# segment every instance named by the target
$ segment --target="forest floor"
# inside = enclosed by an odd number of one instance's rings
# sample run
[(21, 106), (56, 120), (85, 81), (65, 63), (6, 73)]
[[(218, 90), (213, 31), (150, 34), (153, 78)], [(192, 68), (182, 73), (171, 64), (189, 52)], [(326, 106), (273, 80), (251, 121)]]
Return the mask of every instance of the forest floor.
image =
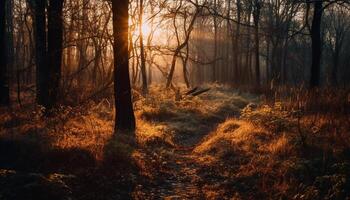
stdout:
[[(348, 114), (314, 112), (292, 109), (288, 105), (295, 102), (279, 101), (267, 102), (264, 96), (241, 92), (223, 86), (211, 85), (211, 90), (201, 95), (194, 97), (183, 95), (182, 100), (176, 99), (172, 91), (165, 92), (156, 87), (151, 88), (148, 98), (134, 97), (134, 104), (137, 121), (137, 130), (133, 133), (113, 135), (114, 112), (111, 100), (103, 99), (96, 103), (91, 101), (76, 107), (63, 106), (58, 109), (56, 116), (45, 117), (40, 107), (30, 104), (17, 108), (3, 110), (0, 115), (0, 199), (350, 199), (350, 119)], [(341, 97), (344, 105), (341, 109), (348, 108), (350, 101)]]

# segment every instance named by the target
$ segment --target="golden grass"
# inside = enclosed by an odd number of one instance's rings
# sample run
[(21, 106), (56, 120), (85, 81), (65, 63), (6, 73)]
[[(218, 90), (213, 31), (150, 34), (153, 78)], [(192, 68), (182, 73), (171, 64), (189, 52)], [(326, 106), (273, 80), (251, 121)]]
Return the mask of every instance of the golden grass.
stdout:
[[(342, 171), (334, 170), (334, 166), (348, 166), (349, 160), (345, 155), (349, 155), (350, 144), (349, 135), (350, 126), (346, 114), (317, 113), (311, 112), (306, 113), (294, 110), (288, 110), (283, 101), (268, 105), (262, 105), (258, 107), (248, 106), (242, 110), (240, 119), (231, 118), (222, 123), (193, 150), (201, 164), (217, 168), (217, 172), (228, 179), (240, 181), (256, 191), (253, 193), (239, 192), (238, 196), (273, 199), (298, 194), (294, 197), (304, 199), (327, 198), (331, 195), (346, 195), (346, 189), (348, 182), (342, 182), (341, 177), (349, 177)], [(337, 183), (336, 189), (328, 186), (320, 186), (317, 180), (321, 180), (330, 185)], [(327, 178), (329, 173), (336, 173), (332, 179)], [(316, 196), (311, 191), (316, 191)], [(343, 174), (338, 177), (338, 173)], [(326, 189), (326, 193), (321, 191)]]
[[(201, 166), (209, 166), (215, 168), (217, 173), (229, 180), (233, 180), (239, 184), (245, 184), (250, 190), (238, 190), (231, 198), (236, 199), (241, 199), (247, 196), (259, 198), (287, 198), (297, 194), (313, 197), (310, 191), (316, 190), (323, 197), (317, 181), (335, 182), (347, 172), (342, 172), (349, 161), (348, 154), (350, 147), (350, 126), (348, 115), (340, 114), (334, 111), (344, 111), (344, 107), (332, 106), (334, 110), (324, 109), (319, 113), (315, 112), (320, 105), (311, 104), (311, 94), (305, 94), (294, 92), (289, 101), (285, 100), (278, 93), (274, 102), (268, 102), (264, 105), (259, 105), (259, 99), (250, 94), (241, 94), (229, 88), (216, 85), (212, 85), (212, 90), (197, 97), (191, 97), (183, 96), (182, 101), (176, 101), (174, 92), (163, 90), (159, 87), (151, 87), (149, 96), (135, 100), (134, 105), (137, 122), (136, 141), (128, 136), (115, 136), (113, 132), (114, 122), (114, 109), (112, 103), (107, 100), (103, 100), (98, 103), (90, 102), (82, 106), (73, 108), (65, 107), (60, 108), (57, 116), (49, 118), (43, 117), (41, 108), (33, 105), (18, 109), (0, 111), (0, 139), (28, 142), (38, 144), (42, 151), (61, 151), (67, 153), (73, 149), (86, 152), (97, 162), (106, 162), (113, 166), (133, 162), (131, 159), (136, 160), (137, 164), (141, 171), (150, 173), (151, 169), (147, 169), (152, 165), (157, 166), (157, 160), (144, 152), (135, 149), (137, 143), (139, 148), (152, 151), (158, 148), (174, 147), (179, 146), (178, 138), (194, 138), (201, 134), (206, 135), (208, 131), (214, 129), (194, 148), (193, 153)], [(224, 193), (219, 184), (214, 187), (204, 187), (206, 197), (210, 199), (220, 198)], [(341, 92), (340, 97), (330, 97), (335, 93), (327, 92), (322, 98), (329, 104), (344, 103), (345, 92)], [(21, 155), (25, 158), (28, 154), (24, 150)], [(181, 88), (182, 94), (186, 90)], [(247, 106), (250, 102), (255, 104)], [(331, 189), (325, 188), (332, 193)]]

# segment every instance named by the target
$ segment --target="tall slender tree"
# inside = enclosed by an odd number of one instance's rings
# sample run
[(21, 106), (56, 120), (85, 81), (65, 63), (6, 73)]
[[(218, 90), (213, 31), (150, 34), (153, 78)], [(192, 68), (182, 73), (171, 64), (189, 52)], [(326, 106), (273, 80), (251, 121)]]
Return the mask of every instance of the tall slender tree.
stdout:
[[(215, 82), (217, 77), (216, 78), (217, 62), (218, 46), (218, 20), (216, 15), (213, 15), (213, 19), (214, 33), (214, 47), (212, 70), (212, 82)], [(213, 8), (215, 12), (218, 12), (217, 0), (214, 0), (214, 8)]]
[(129, 29), (128, 24), (129, 16), (128, 12), (129, 0), (112, 0), (113, 24), (113, 32), (114, 42), (113, 46), (114, 54), (114, 85), (115, 99), (116, 113), (115, 128), (116, 132), (121, 131), (133, 131), (135, 128), (135, 119), (131, 97), (131, 90), (129, 72), (129, 62), (128, 39), (128, 33)]
[(255, 0), (254, 3), (253, 18), (254, 26), (254, 30), (255, 48), (255, 76), (256, 86), (259, 87), (260, 87), (260, 47), (259, 26), (260, 16), (261, 4), (260, 0)]
[(6, 0), (1, 0), (0, 3), (0, 105), (9, 105), (9, 90), (7, 74), (7, 67), (6, 38), (6, 13), (5, 15), (6, 7)]
[(310, 76), (311, 74), (310, 81), (310, 86), (311, 88), (320, 86), (321, 57), (322, 53), (322, 46), (321, 41), (322, 43), (321, 36), (321, 23), (323, 12), (323, 4), (322, 0), (316, 0), (313, 2), (314, 6), (314, 10), (311, 29), (312, 50), (312, 60), (311, 71)]
[(141, 66), (142, 84), (142, 91), (143, 95), (146, 95), (147, 93), (148, 88), (147, 83), (146, 64), (146, 58), (144, 44), (143, 37), (144, 39), (143, 32), (143, 18), (144, 8), (144, 4), (143, 0), (140, 0), (139, 3), (139, 34), (140, 50)]

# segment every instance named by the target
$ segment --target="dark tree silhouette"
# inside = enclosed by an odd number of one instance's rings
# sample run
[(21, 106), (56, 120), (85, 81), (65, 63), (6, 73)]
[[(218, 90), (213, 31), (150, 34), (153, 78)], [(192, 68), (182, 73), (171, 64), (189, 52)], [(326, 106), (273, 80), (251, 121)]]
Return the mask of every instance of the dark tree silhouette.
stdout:
[[(34, 11), (35, 41), (36, 66), (37, 102), (41, 105), (50, 110), (57, 103), (58, 99), (57, 95), (59, 90), (59, 86), (61, 74), (62, 51), (63, 37), (63, 22), (62, 13), (64, 0), (50, 0), (48, 6), (46, 1), (42, 0), (28, 0), (29, 3)], [(46, 18), (46, 7), (48, 12)]]
[(131, 90), (129, 72), (129, 63), (128, 40), (128, 20), (129, 16), (128, 11), (129, 0), (112, 0), (113, 24), (113, 32), (114, 42), (113, 46), (114, 52), (114, 85), (115, 99), (116, 113), (115, 128), (116, 132), (121, 131), (129, 130), (131, 131), (135, 129), (135, 119), (131, 97)]
[(311, 88), (320, 86), (320, 74), (322, 49), (321, 40), (321, 23), (323, 11), (322, 2), (321, 0), (317, 0), (313, 2), (314, 6), (314, 10), (312, 24), (311, 30), (312, 48), (312, 64), (311, 69), (310, 86)]
[(6, 0), (1, 0), (0, 3), (0, 105), (9, 105), (9, 89), (7, 77), (7, 63), (6, 44), (6, 23), (5, 19), (6, 15), (5, 12), (6, 4)]
[(260, 15), (261, 6), (261, 2), (259, 0), (255, 0), (254, 3), (253, 17), (254, 25), (254, 30), (255, 48), (255, 73), (256, 79), (255, 79), (257, 88), (258, 87), (260, 87), (260, 48), (259, 43), (260, 45), (259, 27)]
[(38, 104), (46, 107), (49, 103), (49, 98), (48, 100), (49, 94), (48, 89), (49, 81), (47, 63), (47, 47), (46, 42), (47, 44), (46, 19), (45, 9), (46, 7), (46, 2), (42, 0), (37, 0), (33, 1), (29, 0), (31, 7), (34, 12), (34, 23), (35, 29), (34, 33), (35, 43), (35, 51), (36, 73), (36, 88), (37, 86), (36, 96)]
[(59, 90), (59, 86), (61, 74), (62, 51), (63, 33), (63, 20), (62, 16), (63, 4), (64, 0), (50, 0), (48, 8), (48, 46), (47, 50), (48, 60), (48, 69), (49, 75), (48, 73), (49, 80), (49, 101), (47, 105), (48, 109), (52, 108), (58, 101), (58, 97), (57, 95)]

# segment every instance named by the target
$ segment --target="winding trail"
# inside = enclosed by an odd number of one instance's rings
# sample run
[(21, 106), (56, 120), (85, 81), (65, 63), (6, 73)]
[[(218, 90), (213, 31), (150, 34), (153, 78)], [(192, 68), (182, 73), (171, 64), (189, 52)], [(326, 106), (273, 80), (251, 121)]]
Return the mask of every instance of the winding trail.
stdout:
[(203, 179), (199, 173), (200, 166), (197, 162), (197, 156), (192, 153), (193, 147), (183, 147), (181, 148), (170, 148), (166, 150), (161, 154), (172, 154), (167, 156), (161, 156), (160, 160), (155, 161), (160, 164), (158, 169), (159, 170), (155, 169), (149, 173), (153, 174), (154, 179), (141, 185), (136, 188), (137, 192), (142, 195), (136, 196), (135, 199), (202, 199), (203, 195), (201, 191), (201, 188), (203, 184)]
[[(174, 146), (168, 146), (161, 143), (156, 148), (150, 149), (148, 148), (140, 149), (144, 165), (145, 165), (141, 174), (147, 174), (144, 179), (137, 184), (133, 195), (134, 199), (166, 199), (170, 200), (191, 199), (207, 199), (208, 197), (203, 190), (208, 187), (224, 181), (220, 175), (213, 174), (210, 169), (199, 162), (200, 155), (195, 154), (193, 151), (196, 146), (221, 123), (225, 121), (229, 117), (238, 117), (237, 110), (225, 110), (225, 115), (220, 116), (213, 119), (204, 121), (194, 114), (190, 117), (198, 121), (199, 124), (205, 124), (205, 128), (200, 128), (193, 134), (185, 134), (179, 131), (174, 133)], [(165, 122), (168, 123), (172, 123), (171, 120)], [(240, 107), (241, 110), (246, 104)], [(189, 126), (197, 126), (193, 124)]]

